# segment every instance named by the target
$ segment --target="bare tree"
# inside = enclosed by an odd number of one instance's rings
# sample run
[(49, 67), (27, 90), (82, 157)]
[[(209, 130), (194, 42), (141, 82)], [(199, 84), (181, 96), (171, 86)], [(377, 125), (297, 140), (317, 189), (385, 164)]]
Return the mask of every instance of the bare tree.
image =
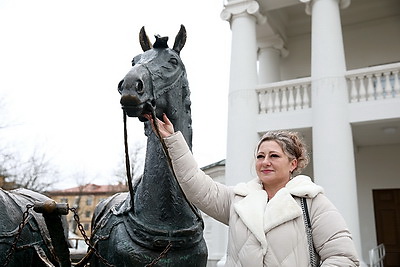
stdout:
[(6, 152), (4, 148), (0, 148), (0, 171), (1, 185), (0, 187), (7, 190), (14, 188), (14, 184), (13, 183), (8, 181), (10, 176), (12, 175), (8, 167), (10, 162), (12, 162), (14, 159), (13, 155)]
[[(6, 189), (12, 189), (21, 187), (33, 190), (39, 192), (47, 191), (51, 185), (57, 182), (58, 172), (46, 157), (45, 153), (40, 153), (38, 149), (35, 149), (31, 155), (24, 160), (19, 153), (10, 148), (13, 146), (9, 143), (5, 144), (0, 141), (0, 175), (6, 182)], [(12, 124), (8, 121), (6, 121), (6, 117), (1, 117), (0, 122), (0, 130), (5, 131)], [(0, 98), (0, 109), (2, 114), (7, 113), (4, 98)]]
[[(145, 144), (142, 142), (135, 142), (129, 149), (130, 170), (132, 177), (133, 180), (139, 179), (142, 176), (143, 172), (145, 153)], [(127, 185), (127, 175), (125, 157), (124, 155), (115, 173), (119, 183), (123, 183), (123, 184)]]
[(39, 192), (43, 192), (50, 189), (52, 185), (58, 181), (58, 172), (55, 168), (46, 157), (44, 153), (39, 153), (35, 150), (26, 160), (22, 160), (15, 155), (17, 154), (3, 154), (4, 158), (5, 165), (3, 165), (4, 176), (7, 180), (9, 184), (11, 183), (13, 188), (24, 188)]
[[(4, 112), (6, 108), (5, 107), (5, 103), (3, 98), (0, 98), (0, 110), (2, 110)], [(6, 127), (6, 123), (3, 118), (1, 122), (0, 120), (0, 129), (1, 129)]]

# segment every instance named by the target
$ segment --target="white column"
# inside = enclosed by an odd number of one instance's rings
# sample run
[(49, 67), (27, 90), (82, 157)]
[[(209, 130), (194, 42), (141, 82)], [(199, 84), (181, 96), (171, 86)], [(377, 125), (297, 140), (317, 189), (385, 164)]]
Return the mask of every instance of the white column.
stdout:
[(258, 40), (258, 45), (259, 49), (258, 56), (259, 67), (258, 74), (258, 80), (259, 84), (263, 84), (280, 81), (281, 79), (280, 69), (280, 65), (281, 57), (285, 57), (288, 55), (288, 51), (285, 48), (283, 39), (278, 35), (274, 35), (272, 36), (263, 38)]
[(231, 185), (250, 180), (252, 178), (251, 173), (254, 173), (254, 151), (258, 138), (255, 128), (255, 119), (258, 112), (258, 102), (255, 87), (257, 83), (257, 64), (256, 22), (264, 17), (259, 13), (259, 4), (255, 1), (250, 1), (236, 2), (232, 4), (227, 4), (221, 14), (221, 18), (230, 22), (232, 34), (231, 61), (229, 93), (228, 100), (228, 122), (227, 145), (226, 168), (226, 184)]
[(345, 76), (346, 68), (341, 26), (339, 5), (348, 6), (349, 1), (329, 0), (312, 0), (309, 4), (312, 17), (312, 81), (313, 143), (314, 174), (316, 182), (323, 186), (327, 195), (343, 215), (352, 233), (359, 256), (361, 258), (361, 245), (358, 209), (354, 151), (351, 126), (348, 120), (348, 94)]

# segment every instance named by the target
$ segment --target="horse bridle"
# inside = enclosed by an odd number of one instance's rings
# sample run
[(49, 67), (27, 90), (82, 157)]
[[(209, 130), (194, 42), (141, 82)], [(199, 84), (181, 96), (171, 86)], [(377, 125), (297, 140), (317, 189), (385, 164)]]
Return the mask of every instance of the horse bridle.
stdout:
[[(125, 164), (129, 190), (131, 197), (131, 202), (133, 202), (133, 195), (134, 193), (133, 188), (131, 171), (129, 155), (127, 137), (127, 115), (125, 111), (123, 111), (124, 135), (124, 142)], [(154, 122), (156, 117), (155, 114), (156, 107), (155, 103), (158, 97), (176, 87), (182, 76), (184, 75), (185, 71), (182, 72), (173, 83), (169, 85), (164, 87), (156, 92), (152, 86), (152, 98), (148, 99), (142, 103), (150, 107), (153, 120)], [(170, 158), (167, 152), (166, 147), (164, 140), (160, 138), (160, 134), (158, 129), (158, 125), (155, 124), (156, 134), (162, 144), (163, 150), (167, 158), (169, 168), (176, 180), (176, 176), (173, 170), (172, 163)], [(143, 67), (148, 71), (152, 80), (152, 84), (155, 84), (153, 79), (154, 73), (148, 68), (147, 64), (139, 64)], [(190, 205), (190, 202), (186, 198), (185, 194), (183, 194), (186, 200)], [(182, 194), (183, 192), (181, 188)]]
[[(187, 198), (181, 187), (179, 182), (174, 171), (172, 161), (169, 155), (167, 147), (163, 138), (162, 138), (158, 127), (156, 113), (155, 114), (156, 106), (151, 103), (151, 100), (147, 100), (149, 105), (151, 108), (151, 113), (152, 119), (154, 123), (154, 131), (160, 142), (162, 146), (163, 151), (166, 157), (170, 171), (175, 179), (181, 192), (183, 197), (199, 220), (203, 223), (202, 218), (197, 209)], [(127, 136), (127, 115), (125, 111), (123, 111), (124, 133), (124, 141), (125, 159), (126, 171), (129, 189), (131, 197), (132, 207), (133, 205), (133, 197), (134, 193), (132, 181), (130, 162), (129, 156)]]

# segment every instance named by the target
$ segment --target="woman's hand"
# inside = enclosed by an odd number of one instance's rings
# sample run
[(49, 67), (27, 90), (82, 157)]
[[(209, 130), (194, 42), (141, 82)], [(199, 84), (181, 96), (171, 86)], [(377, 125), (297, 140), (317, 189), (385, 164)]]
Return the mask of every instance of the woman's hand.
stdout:
[[(157, 127), (162, 138), (164, 138), (168, 137), (174, 133), (174, 129), (173, 125), (164, 112), (163, 116), (163, 120), (165, 121), (161, 121), (160, 119), (156, 118)], [(148, 119), (150, 122), (152, 126), (154, 132), (157, 134), (153, 118), (152, 117), (150, 114), (145, 114), (144, 117)]]

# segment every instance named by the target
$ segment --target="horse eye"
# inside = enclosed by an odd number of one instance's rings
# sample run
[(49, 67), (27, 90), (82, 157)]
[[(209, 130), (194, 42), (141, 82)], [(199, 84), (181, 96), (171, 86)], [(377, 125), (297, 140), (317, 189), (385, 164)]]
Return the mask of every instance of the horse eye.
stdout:
[(178, 60), (175, 58), (171, 58), (169, 61), (171, 64), (176, 65), (178, 64)]
[(132, 66), (136, 65), (140, 60), (141, 58), (141, 54), (136, 56), (132, 59), (131, 64), (132, 62)]

